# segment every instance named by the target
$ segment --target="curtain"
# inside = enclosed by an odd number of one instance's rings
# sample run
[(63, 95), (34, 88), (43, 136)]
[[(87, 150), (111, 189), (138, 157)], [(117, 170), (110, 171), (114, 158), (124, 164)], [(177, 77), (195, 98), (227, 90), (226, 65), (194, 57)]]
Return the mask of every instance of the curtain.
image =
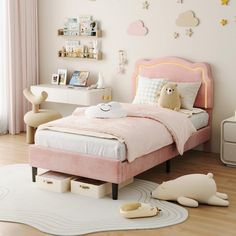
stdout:
[(9, 132), (12, 134), (16, 134), (24, 130), (24, 124), (23, 119), (24, 115), (29, 109), (29, 104), (23, 96), (23, 89), (33, 84), (38, 84), (38, 27), (37, 4), (37, 0), (7, 0), (7, 13), (8, 31), (7, 35), (8, 39), (8, 56), (7, 67), (8, 67), (6, 80), (8, 91), (8, 96)]
[(23, 89), (33, 84), (38, 84), (38, 27), (37, 4), (37, 0), (0, 0), (0, 25), (1, 29), (0, 36), (0, 134), (4, 134), (8, 131), (12, 134), (18, 133), (24, 130), (23, 116), (29, 109), (29, 104), (23, 96)]
[(7, 39), (6, 41), (7, 34), (6, 29), (7, 29), (6, 25), (7, 21), (6, 20), (6, 9), (7, 11), (6, 4), (6, 0), (0, 0), (0, 27), (1, 31), (0, 36), (0, 134), (4, 134), (7, 133), (8, 127), (8, 113), (7, 86), (7, 77), (6, 73), (7, 69), (6, 70), (7, 55), (6, 51), (7, 43)]

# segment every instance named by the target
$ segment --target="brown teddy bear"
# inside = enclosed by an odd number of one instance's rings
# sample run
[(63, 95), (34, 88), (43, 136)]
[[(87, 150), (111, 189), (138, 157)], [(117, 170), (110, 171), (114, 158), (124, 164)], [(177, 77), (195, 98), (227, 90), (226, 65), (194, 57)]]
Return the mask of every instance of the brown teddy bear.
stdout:
[(177, 88), (177, 84), (173, 83), (166, 83), (162, 88), (159, 94), (158, 93), (159, 97), (158, 103), (160, 107), (172, 109), (172, 110), (179, 111), (181, 106), (181, 97), (179, 93)]

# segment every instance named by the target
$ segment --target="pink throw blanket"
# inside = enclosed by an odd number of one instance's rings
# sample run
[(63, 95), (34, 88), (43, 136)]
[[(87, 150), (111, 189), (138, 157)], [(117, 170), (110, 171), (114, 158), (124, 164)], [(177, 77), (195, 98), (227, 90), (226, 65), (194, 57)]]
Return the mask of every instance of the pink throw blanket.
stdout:
[(130, 163), (136, 158), (152, 152), (159, 149), (164, 146), (168, 145), (175, 141), (178, 151), (182, 156), (184, 149), (184, 145), (188, 139), (196, 130), (191, 122), (186, 115), (178, 112), (149, 105), (126, 104), (122, 104), (123, 107), (128, 110), (128, 116), (123, 118), (111, 119), (87, 118), (84, 113), (86, 108), (77, 108), (72, 115), (40, 126), (38, 130), (46, 129), (58, 131), (107, 138), (111, 139), (113, 138), (125, 143), (127, 148), (127, 158)]

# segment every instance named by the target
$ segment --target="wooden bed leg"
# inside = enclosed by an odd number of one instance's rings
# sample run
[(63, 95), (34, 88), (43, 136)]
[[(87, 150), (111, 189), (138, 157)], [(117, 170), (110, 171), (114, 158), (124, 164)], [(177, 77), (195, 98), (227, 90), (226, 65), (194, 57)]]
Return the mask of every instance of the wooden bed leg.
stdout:
[(204, 143), (203, 146), (203, 151), (206, 152), (211, 152), (211, 143), (212, 142), (208, 141)]
[(170, 166), (171, 162), (172, 161), (168, 160), (166, 162), (166, 173), (169, 173), (170, 171)]
[(117, 200), (118, 198), (118, 184), (114, 183), (112, 183), (112, 198), (113, 200)]
[(32, 167), (32, 182), (36, 182), (37, 168), (38, 167)]

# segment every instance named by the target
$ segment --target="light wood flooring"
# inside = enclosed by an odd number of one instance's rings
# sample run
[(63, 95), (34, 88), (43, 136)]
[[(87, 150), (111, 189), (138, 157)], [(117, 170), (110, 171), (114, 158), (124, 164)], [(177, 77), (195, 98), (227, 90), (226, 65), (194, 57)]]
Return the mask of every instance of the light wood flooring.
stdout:
[[(153, 230), (142, 230), (120, 231), (89, 234), (92, 236), (134, 236), (132, 235), (139, 236), (143, 235), (152, 236), (156, 235), (161, 236), (236, 236), (236, 168), (224, 166), (220, 161), (218, 154), (211, 154), (198, 151), (189, 151), (182, 157), (177, 157), (172, 162), (171, 171), (169, 174), (165, 173), (164, 165), (158, 166), (138, 176), (140, 178), (160, 183), (165, 180), (173, 179), (181, 175), (192, 173), (205, 173), (212, 172), (217, 183), (218, 191), (227, 193), (229, 195), (230, 207), (217, 207), (202, 205), (194, 209), (188, 208), (189, 214), (189, 218), (183, 223), (169, 227)], [(25, 143), (25, 134), (13, 136), (9, 135), (0, 136), (0, 166), (17, 163), (27, 163), (27, 146)], [(0, 236), (43, 236), (47, 235), (29, 226), (20, 224), (12, 223), (0, 222)]]

